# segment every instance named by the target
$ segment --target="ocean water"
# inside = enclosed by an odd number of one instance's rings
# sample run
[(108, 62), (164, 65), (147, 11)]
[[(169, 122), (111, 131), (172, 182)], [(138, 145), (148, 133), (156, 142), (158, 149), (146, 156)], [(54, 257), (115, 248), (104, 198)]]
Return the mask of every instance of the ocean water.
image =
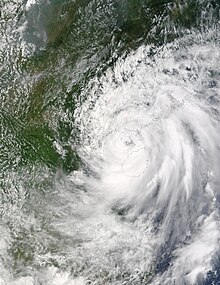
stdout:
[(220, 284), (219, 246), (220, 238), (220, 90), (220, 32), (219, 27), (220, 1), (190, 0), (45, 0), (0, 0), (0, 138), (0, 285), (123, 285), (215, 285)]

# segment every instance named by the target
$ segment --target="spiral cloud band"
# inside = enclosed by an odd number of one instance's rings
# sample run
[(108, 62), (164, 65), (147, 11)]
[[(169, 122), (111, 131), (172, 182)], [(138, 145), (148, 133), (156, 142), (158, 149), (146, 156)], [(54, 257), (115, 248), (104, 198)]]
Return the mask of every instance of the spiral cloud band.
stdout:
[(145, 233), (143, 242), (133, 249), (137, 254), (137, 260), (146, 257), (145, 265), (137, 269), (142, 278), (147, 270), (153, 275), (152, 284), (183, 284), (197, 284), (204, 281), (208, 272), (214, 269), (215, 260), (219, 249), (219, 191), (220, 179), (219, 172), (220, 162), (219, 87), (220, 74), (219, 70), (220, 54), (219, 46), (212, 40), (215, 36), (211, 32), (204, 35), (194, 35), (158, 49), (143, 45), (136, 51), (119, 59), (114, 68), (109, 68), (103, 76), (92, 82), (84, 92), (87, 99), (75, 112), (75, 117), (81, 132), (81, 147), (80, 154), (90, 174), (85, 177), (86, 188), (102, 205), (102, 211), (117, 217), (122, 225), (128, 222), (132, 228), (141, 227)]

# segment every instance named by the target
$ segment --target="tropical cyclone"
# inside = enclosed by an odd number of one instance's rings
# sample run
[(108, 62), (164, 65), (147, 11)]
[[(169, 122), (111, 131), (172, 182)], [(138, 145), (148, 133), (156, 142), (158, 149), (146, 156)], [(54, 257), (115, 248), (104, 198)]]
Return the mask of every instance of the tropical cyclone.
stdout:
[(179, 284), (197, 284), (205, 280), (207, 272), (214, 269), (214, 260), (219, 248), (219, 216), (218, 203), (220, 179), (218, 174), (220, 163), (219, 86), (219, 69), (220, 51), (212, 32), (203, 35), (193, 34), (181, 40), (177, 40), (159, 49), (148, 46), (142, 46), (136, 51), (120, 59), (113, 68), (109, 68), (101, 78), (97, 78), (84, 92), (86, 99), (85, 103), (75, 111), (75, 117), (81, 132), (81, 146), (79, 153), (92, 174), (87, 176), (86, 181), (88, 191), (98, 191), (105, 204), (104, 209), (118, 209), (114, 214), (120, 213), (125, 221), (135, 221), (140, 220), (148, 225), (150, 245), (149, 258), (156, 268), (152, 284), (170, 284), (175, 281)]

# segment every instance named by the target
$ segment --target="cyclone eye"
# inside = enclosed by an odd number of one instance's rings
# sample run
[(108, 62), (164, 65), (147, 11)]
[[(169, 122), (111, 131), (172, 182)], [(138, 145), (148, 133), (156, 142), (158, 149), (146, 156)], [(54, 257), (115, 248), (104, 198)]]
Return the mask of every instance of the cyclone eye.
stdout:
[(124, 144), (127, 146), (134, 145), (134, 143), (133, 139), (132, 139), (129, 137), (125, 139)]

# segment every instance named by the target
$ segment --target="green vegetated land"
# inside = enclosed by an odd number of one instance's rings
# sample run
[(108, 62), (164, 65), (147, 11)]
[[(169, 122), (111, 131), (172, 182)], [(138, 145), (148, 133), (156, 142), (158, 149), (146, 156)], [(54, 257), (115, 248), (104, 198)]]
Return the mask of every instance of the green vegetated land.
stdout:
[[(2, 142), (0, 146), (1, 166), (5, 169), (38, 162), (42, 162), (48, 166), (62, 169), (68, 172), (78, 168), (80, 164), (80, 160), (75, 151), (77, 144), (78, 132), (74, 125), (73, 115), (75, 104), (83, 101), (81, 92), (92, 77), (101, 75), (108, 67), (112, 67), (119, 56), (126, 55), (130, 50), (135, 49), (143, 43), (150, 44), (157, 46), (169, 42), (185, 33), (193, 27), (200, 29), (204, 28), (204, 21), (206, 21), (206, 27), (213, 22), (213, 16), (217, 21), (219, 5), (217, 1), (172, 0), (127, 0), (123, 1), (113, 0), (82, 0), (70, 1), (52, 0), (49, 4), (45, 1), (39, 1), (28, 10), (25, 10), (24, 2), (19, 4), (8, 15), (3, 8), (11, 2), (2, 2), (0, 32), (5, 38), (7, 50), (0, 50), (1, 74), (1, 89), (2, 105), (1, 114)], [(21, 33), (17, 34), (12, 31), (26, 23), (22, 33), (23, 40), (30, 46), (34, 46), (29, 53), (25, 53), (22, 46)], [(58, 151), (54, 142), (58, 143), (63, 151)]]
[[(74, 122), (74, 109), (86, 99), (85, 88), (92, 78), (101, 76), (108, 68), (112, 68), (119, 57), (123, 57), (143, 44), (152, 44), (152, 54), (156, 53), (156, 48), (188, 33), (193, 29), (207, 29), (219, 21), (219, 1), (191, 0), (53, 0), (49, 1), (39, 0), (27, 10), (23, 0), (0, 0), (0, 94), (1, 98), (0, 113), (0, 210), (1, 224), (5, 230), (4, 236), (11, 236), (6, 254), (0, 256), (0, 267), (3, 261), (15, 275), (30, 273), (47, 266), (64, 267), (73, 262), (66, 249), (69, 245), (73, 249), (79, 242), (67, 234), (59, 232), (53, 224), (54, 216), (59, 221), (74, 217), (74, 213), (68, 205), (71, 201), (71, 191), (75, 191), (72, 182), (62, 177), (63, 172), (68, 174), (80, 168), (82, 164), (77, 153), (79, 132)], [(72, 274), (78, 276), (85, 269), (76, 265)], [(148, 280), (156, 269), (152, 268), (141, 280)], [(70, 190), (65, 198), (65, 189)], [(116, 208), (119, 215), (121, 210)]]

